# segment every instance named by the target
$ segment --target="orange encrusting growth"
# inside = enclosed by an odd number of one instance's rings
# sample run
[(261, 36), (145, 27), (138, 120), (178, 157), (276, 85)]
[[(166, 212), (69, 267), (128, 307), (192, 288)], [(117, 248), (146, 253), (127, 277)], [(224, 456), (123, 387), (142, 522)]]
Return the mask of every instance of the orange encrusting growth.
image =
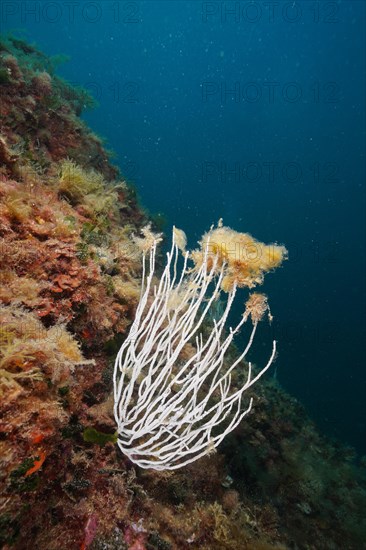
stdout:
[(44, 440), (45, 436), (44, 434), (40, 433), (33, 433), (35, 434), (31, 434), (31, 443), (34, 444), (38, 444)]
[(25, 473), (25, 477), (27, 477), (31, 475), (39, 470), (43, 464), (46, 458), (46, 453), (42, 451), (41, 451), (39, 456), (39, 460), (34, 460), (34, 465)]
[(206, 247), (209, 255), (207, 262), (208, 269), (210, 269), (216, 256), (218, 260), (217, 268), (220, 269), (225, 263), (224, 275), (221, 286), (225, 292), (229, 292), (234, 286), (251, 288), (262, 283), (265, 274), (279, 266), (287, 257), (287, 251), (284, 246), (276, 244), (267, 245), (257, 240), (247, 233), (238, 232), (222, 225), (220, 220), (218, 228), (211, 228), (202, 238), (200, 242), (200, 249), (193, 252), (192, 257), (198, 269), (202, 264)]

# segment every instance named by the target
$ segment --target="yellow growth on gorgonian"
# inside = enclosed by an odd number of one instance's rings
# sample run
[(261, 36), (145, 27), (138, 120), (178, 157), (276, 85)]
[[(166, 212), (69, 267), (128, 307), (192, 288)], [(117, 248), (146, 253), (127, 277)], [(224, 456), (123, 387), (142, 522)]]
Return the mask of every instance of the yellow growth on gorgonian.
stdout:
[(224, 274), (221, 285), (222, 290), (229, 292), (234, 286), (252, 288), (262, 283), (266, 273), (278, 267), (288, 255), (285, 247), (276, 243), (267, 245), (255, 239), (248, 233), (241, 233), (222, 225), (221, 219), (217, 228), (212, 228), (202, 236), (199, 249), (192, 252), (192, 258), (197, 268), (201, 267), (207, 247), (208, 254), (207, 267), (211, 269), (213, 262), (217, 262), (216, 269), (220, 270), (224, 264)]

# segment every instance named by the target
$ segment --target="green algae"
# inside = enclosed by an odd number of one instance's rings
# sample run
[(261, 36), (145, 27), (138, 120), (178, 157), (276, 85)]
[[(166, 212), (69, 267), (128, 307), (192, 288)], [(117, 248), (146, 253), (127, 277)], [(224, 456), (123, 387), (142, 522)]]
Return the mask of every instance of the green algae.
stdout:
[(109, 442), (112, 442), (114, 445), (117, 441), (117, 432), (110, 434), (98, 431), (93, 428), (89, 427), (84, 429), (83, 436), (84, 442), (93, 443), (103, 447)]

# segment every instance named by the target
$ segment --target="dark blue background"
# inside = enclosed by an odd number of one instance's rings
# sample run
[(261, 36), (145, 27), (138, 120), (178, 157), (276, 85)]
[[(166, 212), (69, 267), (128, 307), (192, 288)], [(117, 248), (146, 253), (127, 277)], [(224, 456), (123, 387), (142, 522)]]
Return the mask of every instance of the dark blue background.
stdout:
[[(226, 224), (264, 240), (287, 244), (290, 257), (284, 268), (269, 276), (265, 285), (276, 321), (271, 331), (279, 341), (279, 357), (276, 364), (276, 376), (285, 387), (306, 404), (307, 410), (327, 434), (338, 436), (365, 453), (365, 355), (364, 351), (365, 201), (365, 109), (363, 101), (365, 89), (364, 1), (313, 2), (296, 0), (289, 2), (201, 2), (197, 1), (75, 2), (74, 7), (64, 2), (3, 2), (2, 25), (6, 29), (23, 29), (23, 35), (49, 54), (68, 53), (72, 61), (59, 69), (61, 75), (92, 90), (100, 102), (99, 109), (84, 116), (93, 129), (107, 139), (123, 172), (136, 184), (143, 204), (152, 212), (165, 214), (170, 228), (173, 223), (187, 232), (191, 248), (207, 228), (222, 216)], [(269, 351), (271, 333), (262, 328), (264, 350)]]

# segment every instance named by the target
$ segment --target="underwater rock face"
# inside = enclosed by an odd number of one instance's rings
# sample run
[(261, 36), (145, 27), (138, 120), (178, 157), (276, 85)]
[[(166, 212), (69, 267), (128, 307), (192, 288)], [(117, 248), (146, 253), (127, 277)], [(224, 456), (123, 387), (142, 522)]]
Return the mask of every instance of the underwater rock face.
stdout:
[[(141, 471), (117, 450), (112, 398), (113, 360), (132, 322), (140, 295), (141, 254), (133, 238), (148, 221), (130, 188), (109, 161), (98, 137), (92, 134), (79, 117), (83, 106), (92, 103), (86, 92), (71, 87), (56, 76), (50, 59), (21, 40), (9, 38), (0, 41), (1, 128), (0, 145), (0, 317), (0, 545), (5, 549), (69, 550), (74, 549), (249, 549), (365, 549), (365, 465), (356, 465), (352, 451), (322, 437), (307, 417), (302, 407), (270, 378), (255, 389), (256, 412), (224, 441), (218, 451), (176, 472)], [(228, 355), (237, 356), (233, 348)]]

